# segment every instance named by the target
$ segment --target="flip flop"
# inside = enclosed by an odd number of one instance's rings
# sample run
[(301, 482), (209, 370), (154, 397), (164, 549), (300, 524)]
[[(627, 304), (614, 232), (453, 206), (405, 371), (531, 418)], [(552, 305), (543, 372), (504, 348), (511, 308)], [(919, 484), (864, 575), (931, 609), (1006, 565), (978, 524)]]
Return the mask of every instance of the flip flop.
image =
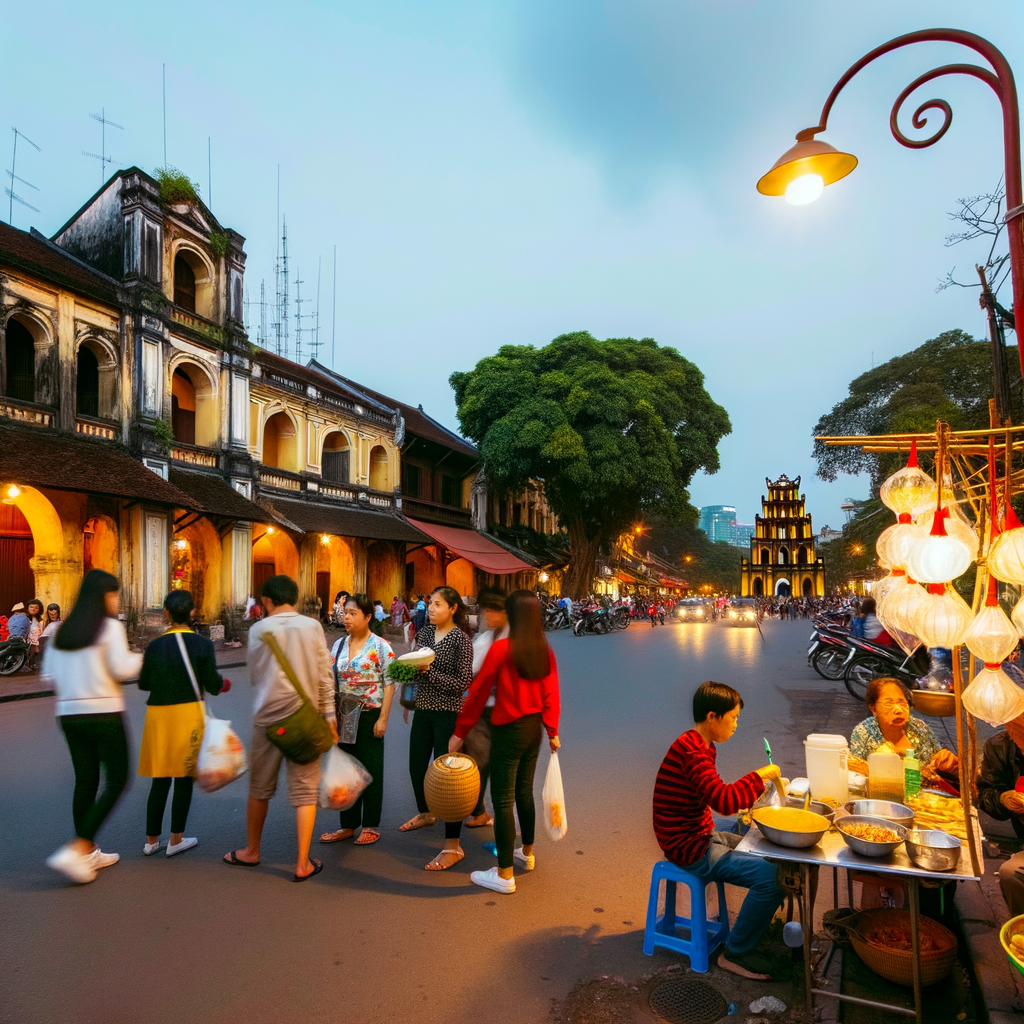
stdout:
[(323, 867), (323, 863), (315, 858), (310, 858), (310, 862), (314, 865), (314, 870), (309, 874), (305, 876), (293, 875), (293, 882), (303, 882), (313, 877), (322, 871)]
[(429, 822), (422, 822), (419, 824), (413, 824), (411, 823), (416, 820), (415, 818), (399, 827), (399, 832), (411, 832), (426, 827), (430, 827), (434, 824), (436, 824), (436, 820)]
[[(465, 851), (461, 850), (457, 851), (453, 850), (443, 850), (430, 862), (425, 866), (425, 870), (430, 871), (446, 871), (458, 864), (465, 856)], [(459, 854), (451, 864), (444, 865), (440, 864), (433, 866), (440, 857), (446, 855), (453, 855), (457, 853)]]
[(233, 850), (222, 858), (222, 861), (229, 866), (237, 866), (253, 868), (259, 867), (260, 861), (252, 862), (243, 861), (237, 857), (237, 851)]
[[(345, 841), (354, 837), (354, 830), (340, 829), (334, 832), (328, 833), (324, 833), (319, 839), (319, 843), (326, 844)], [(340, 836), (339, 833), (347, 830), (350, 834), (346, 836)], [(325, 838), (329, 836), (331, 838)]]
[[(479, 828), (493, 826), (494, 822), (493, 816), (485, 815), (480, 815), (465, 820), (464, 824), (468, 828)], [(479, 821), (477, 817), (484, 817), (485, 821)]]
[(359, 837), (355, 841), (355, 845), (369, 845), (375, 843), (380, 840), (381, 836), (376, 830), (364, 828)]

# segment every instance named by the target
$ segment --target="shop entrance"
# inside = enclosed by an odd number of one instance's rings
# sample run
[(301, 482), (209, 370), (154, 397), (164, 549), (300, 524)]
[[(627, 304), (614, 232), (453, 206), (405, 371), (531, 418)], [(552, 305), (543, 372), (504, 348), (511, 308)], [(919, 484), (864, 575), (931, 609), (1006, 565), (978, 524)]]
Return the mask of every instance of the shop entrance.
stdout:
[(35, 552), (34, 543), (29, 523), (14, 504), (0, 504), (0, 615), (8, 616), (13, 605), (18, 602), (26, 603), (35, 596), (35, 580), (29, 563)]

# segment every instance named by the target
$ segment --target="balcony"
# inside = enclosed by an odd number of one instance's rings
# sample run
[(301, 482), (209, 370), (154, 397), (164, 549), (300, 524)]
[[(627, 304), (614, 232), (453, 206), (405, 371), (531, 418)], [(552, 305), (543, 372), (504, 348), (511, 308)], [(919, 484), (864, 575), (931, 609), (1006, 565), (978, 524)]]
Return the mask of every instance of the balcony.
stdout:
[(469, 510), (451, 506), (419, 498), (403, 496), (403, 511), (408, 517), (441, 523), (467, 527), (471, 527), (471, 514)]
[(368, 506), (385, 510), (396, 510), (395, 496), (390, 492), (378, 491), (359, 484), (324, 481), (320, 478), (291, 472), (274, 467), (261, 466), (259, 470), (259, 485), (262, 490), (266, 489), (306, 494), (310, 499), (363, 507)]
[(258, 479), (260, 487), (293, 492), (299, 492), (303, 490), (303, 477), (299, 474), (274, 467), (265, 467), (261, 465), (258, 472)]
[(53, 414), (52, 410), (34, 403), (22, 402), (7, 398), (0, 398), (0, 418), (7, 418), (20, 423), (48, 427), (53, 425)]
[(118, 427), (115, 422), (80, 415), (76, 417), (75, 429), (77, 433), (85, 436), (96, 437), (115, 441), (119, 433)]
[(211, 468), (216, 468), (218, 464), (217, 455), (207, 449), (179, 442), (175, 442), (171, 450), (171, 457), (174, 461), (187, 464)]
[(171, 305), (170, 312), (172, 321), (219, 344), (223, 343), (225, 336), (224, 329), (212, 321), (177, 306)]

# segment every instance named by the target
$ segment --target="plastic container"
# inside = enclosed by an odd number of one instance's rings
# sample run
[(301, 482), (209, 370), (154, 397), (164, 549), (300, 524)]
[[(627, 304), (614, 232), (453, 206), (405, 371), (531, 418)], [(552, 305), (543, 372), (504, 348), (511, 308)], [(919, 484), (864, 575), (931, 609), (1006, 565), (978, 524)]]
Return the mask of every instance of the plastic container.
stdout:
[(921, 779), (920, 764), (913, 749), (908, 749), (904, 761), (904, 775), (905, 797), (911, 799), (919, 795), (921, 790)]
[(848, 786), (848, 758), (849, 752), (847, 739), (843, 735), (827, 734), (809, 734), (804, 742), (805, 751), (806, 776), (809, 781), (812, 798), (816, 800), (833, 800), (840, 804), (845, 803), (849, 797)]
[(898, 753), (876, 751), (868, 756), (868, 771), (867, 794), (870, 799), (884, 800), (899, 803), (905, 803), (905, 785), (903, 760)]

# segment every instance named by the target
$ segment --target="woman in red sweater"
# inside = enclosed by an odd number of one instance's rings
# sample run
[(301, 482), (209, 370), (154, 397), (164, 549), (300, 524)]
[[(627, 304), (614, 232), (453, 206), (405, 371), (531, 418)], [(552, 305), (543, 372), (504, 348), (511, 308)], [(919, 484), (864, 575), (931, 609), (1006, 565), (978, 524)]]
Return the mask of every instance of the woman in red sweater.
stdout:
[[(533, 784), (543, 729), (547, 731), (552, 753), (559, 748), (558, 727), (560, 711), (557, 666), (544, 634), (539, 601), (533, 592), (522, 590), (513, 592), (506, 601), (509, 625), (509, 638), (495, 641), (470, 688), (448, 747), (451, 752), (461, 749), (464, 740), (477, 721), (491, 693), (496, 699), (491, 717), (492, 735), (490, 773), (498, 867), (471, 873), (473, 883), (503, 894), (515, 893), (514, 862), (528, 872), (536, 866), (533, 852), (536, 818)], [(515, 827), (513, 804), (518, 812), (523, 842), (522, 849), (514, 849)]]

